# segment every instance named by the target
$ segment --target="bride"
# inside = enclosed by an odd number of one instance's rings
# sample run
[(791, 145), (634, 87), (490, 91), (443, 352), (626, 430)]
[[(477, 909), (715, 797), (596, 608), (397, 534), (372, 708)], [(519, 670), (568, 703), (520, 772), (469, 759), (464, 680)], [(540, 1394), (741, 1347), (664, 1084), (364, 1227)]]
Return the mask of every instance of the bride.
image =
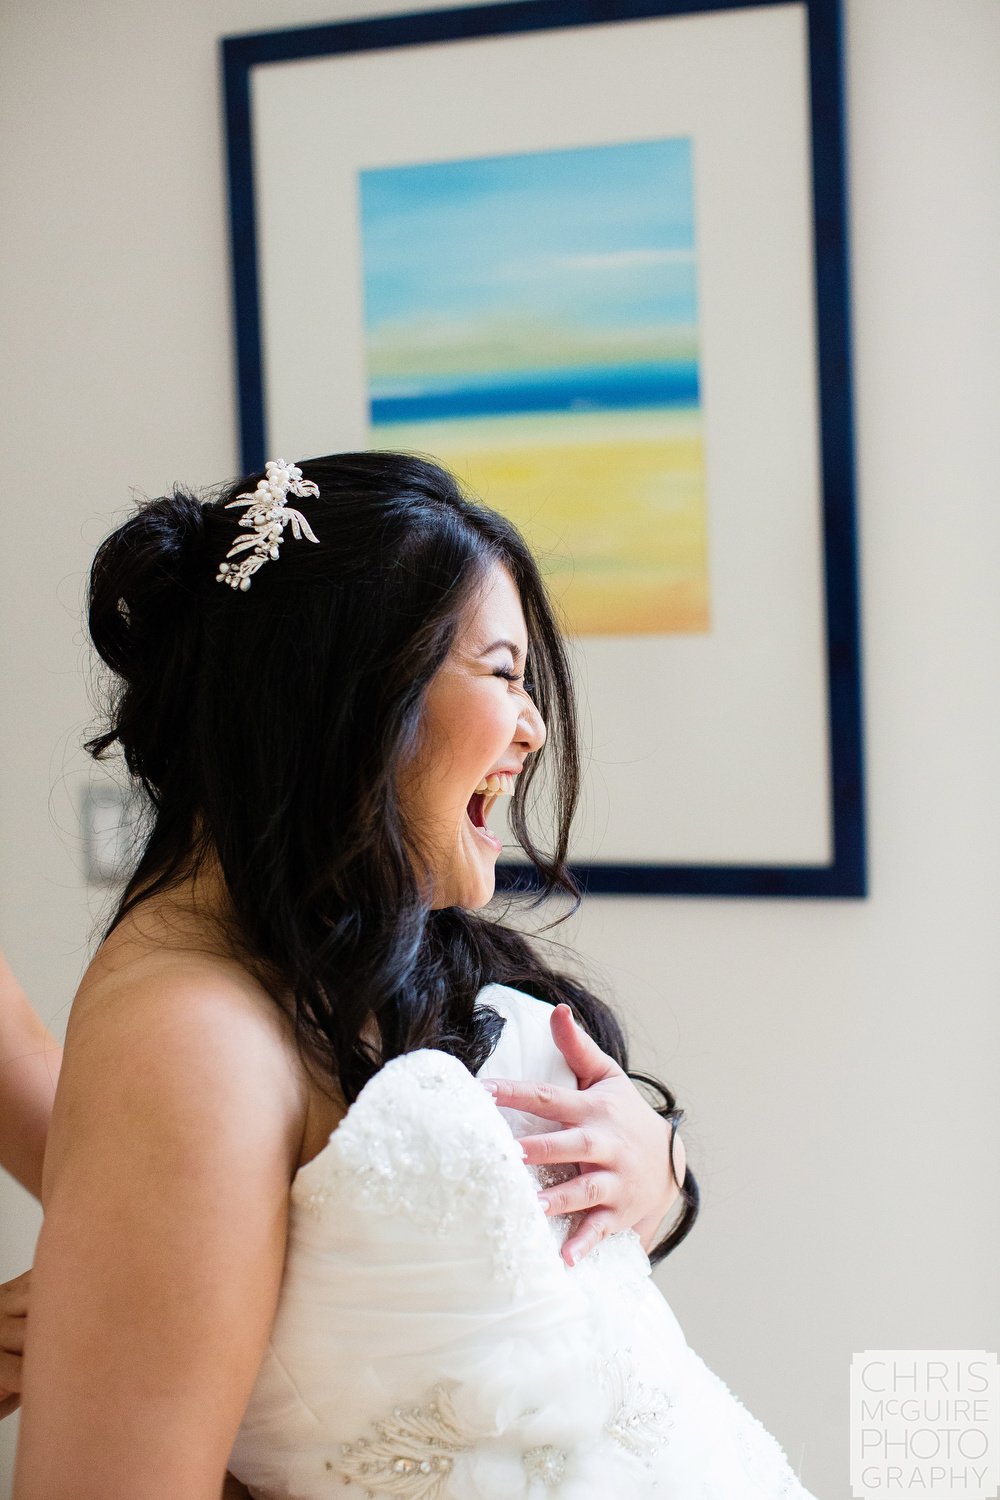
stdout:
[[(548, 890), (579, 896), (565, 863), (580, 774), (572, 686), (562, 641), (534, 561), (510, 522), (465, 498), (445, 471), (409, 456), (373, 453), (276, 464), (207, 503), (182, 493), (146, 505), (99, 548), (90, 579), (90, 634), (112, 674), (107, 727), (88, 746), (98, 757), (117, 744), (149, 803), (148, 838), (112, 922), (74, 1001), (44, 1164), (44, 1219), (32, 1279), (14, 1500), (103, 1500), (110, 1495), (216, 1500), (227, 1468), (260, 1500), (305, 1500), (362, 1494), (428, 1500), (573, 1500), (661, 1495), (713, 1500), (806, 1495), (777, 1444), (690, 1348), (648, 1271), (692, 1226), (698, 1191), (681, 1167), (683, 1217), (655, 1244), (669, 1198), (660, 1175), (619, 1161), (610, 1122), (641, 1115), (669, 1137), (681, 1113), (664, 1087), (665, 1106), (654, 1113), (628, 1079), (625, 1038), (611, 1010), (513, 929), (478, 914), (493, 896), (496, 841), (486, 820), (497, 795), (512, 794), (511, 828)], [(548, 853), (528, 828), (528, 792), (542, 764), (550, 773), (557, 827)], [(579, 1078), (566, 1058), (588, 1059), (594, 1078)]]

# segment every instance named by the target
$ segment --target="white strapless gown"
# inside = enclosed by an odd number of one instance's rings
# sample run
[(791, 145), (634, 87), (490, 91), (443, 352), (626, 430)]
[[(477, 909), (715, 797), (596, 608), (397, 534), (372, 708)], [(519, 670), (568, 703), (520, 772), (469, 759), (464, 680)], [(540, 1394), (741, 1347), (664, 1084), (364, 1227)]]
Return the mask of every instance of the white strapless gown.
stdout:
[[(523, 1164), (516, 1137), (562, 1127), (555, 1122), (499, 1107), (457, 1058), (425, 1048), (391, 1060), (368, 1082), (320, 1154), (299, 1171), (291, 1188), (288, 1248), (279, 1302), (268, 1346), (229, 1463), (257, 1500), (362, 1500), (362, 1496), (436, 1500), (810, 1500), (775, 1440), (688, 1346), (678, 1322), (650, 1275), (650, 1264), (633, 1229), (606, 1238), (573, 1269), (558, 1254), (574, 1218), (547, 1217), (536, 1198), (537, 1186), (575, 1174), (575, 1166), (538, 1169)], [(501, 1040), (478, 1076), (541, 1079), (574, 1089), (577, 1081), (551, 1037), (549, 1005), (505, 986), (489, 985), (478, 996), (508, 1018)]]

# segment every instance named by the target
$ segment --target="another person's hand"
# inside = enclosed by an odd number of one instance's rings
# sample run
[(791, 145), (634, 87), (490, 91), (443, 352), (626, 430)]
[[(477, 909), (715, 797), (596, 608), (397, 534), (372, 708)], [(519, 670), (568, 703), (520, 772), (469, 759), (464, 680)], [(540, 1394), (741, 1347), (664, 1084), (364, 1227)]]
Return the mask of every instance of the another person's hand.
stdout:
[(553, 1037), (578, 1080), (579, 1090), (528, 1080), (483, 1079), (484, 1085), (495, 1089), (496, 1104), (563, 1123), (567, 1128), (519, 1138), (528, 1165), (579, 1164), (579, 1175), (543, 1190), (539, 1196), (546, 1212), (560, 1215), (588, 1211), (562, 1248), (563, 1259), (573, 1266), (607, 1235), (633, 1227), (647, 1252), (658, 1240), (657, 1232), (680, 1193), (670, 1156), (674, 1157), (681, 1184), (687, 1168), (682, 1138), (672, 1139), (672, 1127), (647, 1102), (623, 1069), (576, 1023), (568, 1005), (554, 1007), (550, 1021)]
[(9, 1282), (0, 1285), (0, 1420), (14, 1412), (20, 1404), (21, 1374), (30, 1274), (29, 1270)]

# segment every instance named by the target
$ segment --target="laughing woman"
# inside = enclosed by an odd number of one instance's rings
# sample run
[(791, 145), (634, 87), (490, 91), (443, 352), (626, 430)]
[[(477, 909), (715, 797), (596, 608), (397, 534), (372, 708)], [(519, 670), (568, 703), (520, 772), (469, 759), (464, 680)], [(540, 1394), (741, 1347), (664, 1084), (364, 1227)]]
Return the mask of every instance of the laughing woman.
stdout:
[[(669, 1090), (654, 1111), (631, 1082), (623, 1033), (610, 1008), (544, 959), (537, 944), (488, 915), (500, 845), (487, 823), (496, 796), (511, 794), (511, 829), (547, 891), (579, 896), (565, 863), (580, 774), (574, 698), (563, 642), (533, 558), (510, 522), (465, 498), (445, 471), (411, 457), (372, 453), (276, 464), (207, 502), (182, 493), (146, 505), (100, 547), (91, 575), (90, 630), (111, 677), (107, 726), (89, 746), (99, 756), (117, 745), (149, 802), (148, 839), (73, 1007), (45, 1162), (43, 1226), (32, 1280), (14, 1500), (94, 1500), (118, 1493), (149, 1500), (216, 1500), (227, 1466), (261, 1500), (398, 1495), (418, 1500), (593, 1500), (613, 1494), (727, 1500), (806, 1495), (777, 1444), (692, 1351), (648, 1271), (692, 1226), (698, 1193), (678, 1163), (684, 1213), (663, 1241), (654, 1240), (675, 1194), (666, 1160), (679, 1114)], [(541, 767), (549, 774), (556, 827), (547, 851), (527, 824), (528, 793)]]

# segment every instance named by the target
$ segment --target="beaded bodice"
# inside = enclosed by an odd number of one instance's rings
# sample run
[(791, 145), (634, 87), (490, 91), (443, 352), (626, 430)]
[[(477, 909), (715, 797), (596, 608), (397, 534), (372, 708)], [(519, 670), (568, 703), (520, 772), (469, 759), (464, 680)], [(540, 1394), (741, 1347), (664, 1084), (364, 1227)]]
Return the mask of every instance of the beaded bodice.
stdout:
[[(776, 1443), (689, 1348), (669, 1307), (651, 1280), (649, 1262), (634, 1231), (613, 1234), (571, 1270), (558, 1252), (573, 1222), (546, 1216), (536, 1197), (540, 1172), (524, 1164), (516, 1138), (560, 1126), (500, 1107), (456, 1058), (433, 1049), (421, 1049), (389, 1061), (367, 1084), (318, 1156), (299, 1171), (291, 1189), (288, 1248), (280, 1299), (268, 1346), (229, 1464), (257, 1500), (398, 1496), (406, 1500), (593, 1500), (611, 1496), (728, 1500), (785, 1496), (808, 1500)], [(505, 1033), (479, 1076), (532, 1077), (575, 1088), (576, 1080), (550, 1037), (548, 1005), (495, 984), (479, 996), (506, 1017)], [(575, 1167), (541, 1173), (543, 1182), (567, 1177)]]

